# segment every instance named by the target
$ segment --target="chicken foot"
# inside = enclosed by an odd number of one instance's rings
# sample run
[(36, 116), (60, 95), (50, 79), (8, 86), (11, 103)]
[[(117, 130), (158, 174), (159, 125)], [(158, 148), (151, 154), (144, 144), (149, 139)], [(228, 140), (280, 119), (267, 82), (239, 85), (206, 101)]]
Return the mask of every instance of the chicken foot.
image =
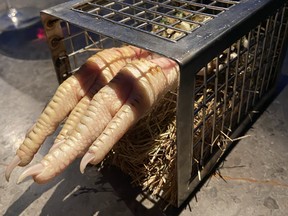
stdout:
[[(37, 121), (28, 132), (23, 142), (18, 149), (16, 155), (10, 164), (6, 167), (5, 174), (6, 181), (9, 181), (11, 173), (16, 166), (25, 166), (30, 163), (36, 153), (47, 137), (55, 131), (59, 124), (75, 107), (82, 98), (87, 101), (91, 96), (112, 79), (119, 71), (123, 67), (134, 59), (137, 59), (149, 56), (150, 53), (142, 49), (131, 46), (124, 46), (126, 47), (108, 49), (100, 52), (89, 58), (85, 64), (73, 75), (63, 82), (57, 89), (55, 94), (44, 110)], [(61, 141), (61, 136), (69, 131), (66, 127), (56, 141)], [(68, 122), (68, 126), (70, 121), (77, 112), (75, 111)], [(94, 88), (90, 91), (91, 85)]]
[(80, 121), (65, 141), (50, 151), (43, 159), (40, 163), (33, 166), (24, 171), (20, 176), (18, 182), (20, 182), (28, 176), (32, 176), (37, 183), (45, 183), (60, 173), (70, 164), (74, 161), (77, 156), (83, 152), (87, 151), (81, 162), (80, 167), (82, 173), (88, 163), (96, 164), (100, 162), (110, 150), (113, 146), (129, 129), (134, 124), (150, 110), (164, 94), (176, 87), (179, 74), (179, 69), (177, 64), (173, 61), (166, 58), (157, 58), (151, 60), (143, 59), (134, 61), (127, 65), (105, 86), (94, 96), (89, 106)]

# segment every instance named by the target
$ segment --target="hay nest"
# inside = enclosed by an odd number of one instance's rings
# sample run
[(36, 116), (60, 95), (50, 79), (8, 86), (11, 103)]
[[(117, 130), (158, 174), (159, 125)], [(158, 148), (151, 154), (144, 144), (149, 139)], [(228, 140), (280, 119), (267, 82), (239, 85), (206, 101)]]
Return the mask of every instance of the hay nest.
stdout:
[(125, 173), (131, 176), (134, 185), (141, 186), (144, 190), (148, 190), (154, 195), (161, 195), (164, 199), (173, 203), (176, 201), (176, 167), (175, 163), (176, 155), (176, 98), (177, 96), (175, 92), (169, 92), (153, 109), (150, 113), (138, 122), (115, 146), (108, 157), (106, 162), (107, 162), (120, 168)]

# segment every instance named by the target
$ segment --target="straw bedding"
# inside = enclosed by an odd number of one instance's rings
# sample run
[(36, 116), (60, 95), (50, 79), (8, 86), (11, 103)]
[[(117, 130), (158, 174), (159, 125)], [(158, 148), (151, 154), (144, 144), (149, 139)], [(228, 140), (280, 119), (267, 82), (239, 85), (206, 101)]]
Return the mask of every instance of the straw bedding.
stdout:
[(126, 134), (113, 149), (112, 153), (108, 157), (108, 162), (119, 167), (124, 172), (131, 176), (134, 185), (142, 186), (144, 190), (152, 191), (152, 195), (159, 195), (160, 191), (164, 191), (163, 197), (167, 200), (176, 200), (175, 194), (176, 184), (175, 160), (176, 158), (176, 98), (177, 96), (175, 92), (169, 92), (147, 116), (145, 117)]

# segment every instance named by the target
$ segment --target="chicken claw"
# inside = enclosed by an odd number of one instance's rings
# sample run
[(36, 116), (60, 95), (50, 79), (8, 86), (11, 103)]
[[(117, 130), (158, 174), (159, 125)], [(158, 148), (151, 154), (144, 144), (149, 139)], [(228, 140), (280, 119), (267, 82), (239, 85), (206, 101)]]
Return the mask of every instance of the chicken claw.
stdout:
[(44, 168), (45, 167), (41, 164), (39, 163), (37, 164), (32, 166), (28, 168), (23, 172), (22, 173), (19, 177), (17, 181), (17, 184), (19, 184), (26, 178), (30, 176), (34, 177), (35, 176), (40, 174)]
[(7, 182), (9, 182), (10, 176), (14, 168), (19, 165), (21, 161), (18, 155), (16, 155), (11, 162), (7, 167), (5, 171), (5, 178)]
[(80, 171), (83, 175), (85, 170), (85, 169), (88, 164), (92, 162), (95, 158), (95, 155), (93, 153), (87, 152), (83, 157), (80, 164)]

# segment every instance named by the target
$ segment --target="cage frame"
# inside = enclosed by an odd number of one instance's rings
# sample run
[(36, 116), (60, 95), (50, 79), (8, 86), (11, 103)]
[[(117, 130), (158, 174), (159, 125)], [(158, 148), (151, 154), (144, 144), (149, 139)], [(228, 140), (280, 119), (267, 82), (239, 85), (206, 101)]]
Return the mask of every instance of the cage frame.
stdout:
[[(177, 107), (176, 121), (177, 123), (177, 160), (176, 164), (177, 176), (177, 207), (181, 206), (187, 198), (201, 182), (198, 178), (191, 179), (193, 147), (193, 135), (194, 103), (195, 77), (197, 72), (226, 48), (229, 47), (261, 22), (280, 8), (284, 6), (286, 0), (244, 0), (230, 8), (185, 37), (175, 42), (168, 41), (140, 31), (121, 25), (117, 25), (104, 19), (98, 19), (76, 12), (70, 9), (84, 2), (79, 0), (73, 0), (42, 11), (41, 17), (45, 30), (49, 47), (50, 47), (52, 60), (54, 65), (58, 80), (60, 83), (68, 76), (66, 72), (71, 70), (70, 63), (66, 53), (64, 43), (60, 42), (63, 37), (59, 20), (63, 20), (77, 26), (92, 32), (113, 38), (118, 41), (145, 49), (175, 60), (180, 65), (180, 76), (178, 88)], [(207, 176), (215, 166), (222, 152), (217, 152), (210, 160), (201, 171), (201, 176)], [(238, 127), (231, 135), (232, 139), (238, 136), (251, 121), (251, 117), (258, 116), (252, 113), (246, 117)], [(284, 52), (287, 42), (287, 36), (283, 43), (278, 65), (276, 70), (280, 70), (284, 56)], [(273, 92), (272, 88), (260, 101), (254, 108), (261, 107), (268, 100)], [(121, 34), (115, 34), (115, 32), (121, 32)]]

